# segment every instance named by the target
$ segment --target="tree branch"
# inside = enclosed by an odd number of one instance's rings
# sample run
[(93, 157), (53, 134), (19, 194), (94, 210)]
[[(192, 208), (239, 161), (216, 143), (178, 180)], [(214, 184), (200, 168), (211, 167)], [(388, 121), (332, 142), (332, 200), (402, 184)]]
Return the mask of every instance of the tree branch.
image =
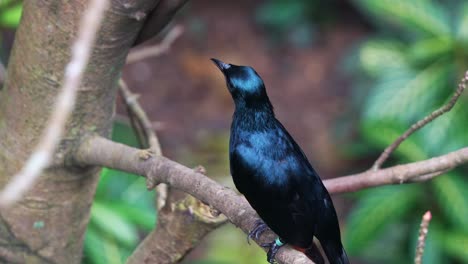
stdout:
[(89, 7), (82, 18), (79, 32), (76, 40), (72, 47), (72, 56), (70, 61), (66, 68), (65, 72), (63, 88), (57, 98), (56, 104), (47, 126), (39, 143), (19, 173), (15, 175), (0, 193), (0, 206), (5, 207), (10, 205), (23, 196), (24, 192), (28, 190), (48, 165), (55, 150), (60, 141), (65, 128), (65, 124), (74, 107), (76, 95), (86, 66), (89, 60), (92, 46), (93, 45), (105, 11), (109, 4), (108, 0), (92, 0)]
[(154, 45), (137, 49), (129, 53), (126, 63), (129, 64), (145, 59), (145, 58), (158, 56), (169, 51), (170, 48), (177, 38), (181, 36), (184, 30), (181, 25), (176, 25), (169, 31), (163, 39), (158, 45)]
[[(222, 186), (204, 175), (196, 172), (162, 156), (156, 156), (145, 159), (141, 158), (140, 150), (98, 137), (93, 136), (83, 142), (75, 156), (78, 164), (103, 166), (130, 172), (143, 176), (154, 181), (167, 183), (173, 187), (190, 194), (220, 211), (235, 225), (247, 233), (253, 228), (258, 216), (245, 199), (230, 189)], [(323, 181), (330, 193), (337, 193), (357, 191), (366, 188), (390, 184), (397, 184), (425, 180), (422, 176), (441, 171), (445, 171), (468, 162), (468, 148), (464, 148), (445, 155), (426, 160), (393, 167), (377, 171), (369, 171), (361, 173)], [(300, 262), (297, 260), (306, 261), (306, 257), (302, 254), (289, 248), (284, 248), (278, 253), (277, 258), (280, 263), (312, 263), (310, 262)], [(256, 242), (260, 244), (271, 241), (275, 236), (271, 233), (265, 236), (261, 236)]]
[[(153, 156), (146, 159), (142, 159), (140, 150), (96, 136), (87, 139), (82, 143), (75, 156), (76, 162), (82, 165), (92, 165), (103, 166), (134, 173), (154, 180), (154, 181), (167, 183), (172, 187), (192, 195), (196, 198), (218, 210), (226, 216), (228, 220), (247, 233), (254, 227), (255, 221), (259, 219), (256, 213), (244, 198), (228, 188), (221, 185), (202, 174), (168, 159), (162, 156)], [(301, 263), (308, 264), (312, 263), (307, 257), (300, 252), (287, 247), (280, 249), (277, 255), (277, 260), (281, 263)], [(255, 241), (259, 244), (270, 242), (275, 238), (274, 233), (268, 232)]]
[(168, 24), (170, 20), (179, 9), (183, 7), (188, 0), (160, 0), (157, 5), (149, 15), (145, 22), (143, 27), (140, 31), (134, 44), (134, 45), (138, 45), (154, 37)]
[(398, 184), (418, 182), (429, 180), (436, 176), (440, 175), (439, 172), (444, 172), (468, 162), (468, 146), (459, 150), (447, 154), (422, 161), (399, 165), (376, 171), (371, 170), (361, 173), (325, 180), (324, 183), (330, 193), (337, 193), (352, 192), (371, 187), (394, 184)]
[[(156, 205), (158, 213), (157, 227), (151, 232), (132, 254), (127, 261), (127, 263), (169, 263), (174, 263), (179, 261), (187, 255), (199, 242), (204, 236), (222, 224), (226, 222), (226, 217), (193, 197), (186, 193), (179, 195), (175, 191), (168, 192), (168, 186), (164, 183), (160, 183), (156, 188)], [(157, 136), (147, 115), (138, 102), (138, 95), (132, 93), (122, 79), (119, 82), (120, 92), (125, 102), (135, 130), (139, 131), (140, 141), (145, 142), (144, 147), (149, 147), (150, 155), (162, 155), (162, 151)], [(154, 188), (155, 181), (147, 181), (149, 189)], [(200, 166), (195, 169), (198, 173), (203, 173), (206, 171)], [(171, 244), (166, 242), (171, 240)]]
[(375, 162), (372, 167), (373, 170), (378, 170), (400, 144), (412, 134), (440, 116), (450, 111), (453, 107), (464, 90), (468, 79), (468, 71), (466, 71), (464, 76), (458, 85), (458, 87), (455, 91), (449, 102), (442, 106), (414, 124), (399, 137), (390, 145), (384, 150)]

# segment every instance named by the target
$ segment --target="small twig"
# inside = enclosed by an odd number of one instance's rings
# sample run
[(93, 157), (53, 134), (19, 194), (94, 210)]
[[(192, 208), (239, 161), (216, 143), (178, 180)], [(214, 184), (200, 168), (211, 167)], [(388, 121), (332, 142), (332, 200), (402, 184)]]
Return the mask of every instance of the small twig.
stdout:
[[(119, 88), (128, 110), (134, 128), (139, 135), (140, 142), (146, 141), (148, 145), (142, 147), (149, 147), (153, 154), (158, 155), (162, 155), (161, 147), (157, 136), (154, 130), (151, 122), (146, 113), (143, 109), (138, 102), (138, 95), (131, 92), (128, 87), (121, 78), (119, 81)], [(167, 198), (169, 189), (166, 183), (162, 183), (156, 186), (156, 191), (157, 195), (156, 202), (156, 207), (158, 211), (163, 208), (166, 203)], [(152, 189), (156, 183), (152, 183), (154, 184), (150, 184), (149, 189)], [(142, 133), (145, 138), (141, 140)]]
[[(121, 79), (119, 82), (120, 90), (128, 108), (133, 114), (130, 113), (130, 119), (135, 130), (139, 136), (140, 144), (143, 140), (140, 134), (143, 134), (151, 150), (157, 155), (162, 155), (160, 144), (150, 121), (145, 112), (139, 104), (137, 100), (137, 95), (132, 94), (124, 82)], [(140, 49), (130, 53), (127, 58), (127, 64), (133, 63), (140, 60), (150, 57), (158, 56), (168, 51), (177, 38), (183, 33), (183, 26), (177, 25), (171, 29), (161, 42), (160, 44)], [(157, 198), (156, 204), (158, 210), (165, 206), (169, 190), (167, 185), (163, 183), (156, 186)], [(157, 184), (149, 182), (148, 188), (151, 189)], [(135, 122), (135, 117), (139, 122)]]
[(449, 102), (444, 105), (427, 116), (415, 123), (390, 145), (386, 148), (375, 162), (372, 167), (373, 170), (379, 170), (383, 164), (400, 144), (412, 134), (429, 123), (445, 113), (451, 110), (466, 87), (466, 83), (468, 79), (468, 70), (458, 85), (458, 87), (449, 101)]
[(29, 189), (43, 171), (48, 165), (56, 147), (60, 141), (64, 130), (65, 124), (74, 107), (76, 94), (80, 84), (85, 67), (87, 65), (94, 42), (102, 19), (109, 2), (105, 0), (92, 0), (81, 21), (77, 39), (72, 47), (71, 54), (71, 59), (65, 70), (63, 87), (57, 99), (53, 112), (39, 143), (19, 173), (13, 176), (11, 180), (0, 194), (0, 206), (6, 206), (10, 205), (21, 197), (25, 191)]
[(119, 81), (119, 88), (123, 99), (129, 110), (131, 115), (135, 116), (142, 128), (146, 138), (147, 138), (148, 147), (152, 150), (154, 154), (158, 155), (162, 155), (161, 147), (157, 136), (154, 130), (151, 122), (147, 115), (143, 109), (138, 102), (138, 95), (131, 92), (125, 82), (121, 78)]
[(128, 55), (126, 63), (129, 64), (145, 59), (145, 58), (158, 56), (169, 51), (170, 48), (177, 38), (181, 36), (183, 32), (183, 26), (177, 25), (170, 30), (161, 42), (157, 45), (142, 48), (136, 50), (132, 52)]
[(424, 251), (426, 238), (427, 238), (428, 230), (429, 223), (432, 217), (431, 213), (432, 212), (428, 211), (423, 215), (422, 219), (419, 232), (417, 248), (416, 249), (415, 260), (415, 264), (422, 264), (423, 255)]

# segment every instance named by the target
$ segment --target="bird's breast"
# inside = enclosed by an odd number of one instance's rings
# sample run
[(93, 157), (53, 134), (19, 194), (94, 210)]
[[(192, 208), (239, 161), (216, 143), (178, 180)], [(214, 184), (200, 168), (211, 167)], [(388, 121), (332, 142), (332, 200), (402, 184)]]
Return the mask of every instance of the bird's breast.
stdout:
[(279, 186), (287, 184), (290, 177), (290, 172), (296, 170), (298, 165), (293, 156), (288, 153), (287, 149), (290, 147), (273, 131), (268, 131), (264, 132), (258, 132), (240, 133), (231, 138), (230, 151), (231, 174), (236, 178), (244, 178), (253, 182), (266, 185), (275, 185)]

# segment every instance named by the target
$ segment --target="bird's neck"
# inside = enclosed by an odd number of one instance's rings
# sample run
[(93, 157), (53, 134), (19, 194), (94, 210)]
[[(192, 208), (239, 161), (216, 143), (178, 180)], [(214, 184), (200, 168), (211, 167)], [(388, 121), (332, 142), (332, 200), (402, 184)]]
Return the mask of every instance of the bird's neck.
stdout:
[(233, 117), (233, 127), (240, 128), (247, 130), (256, 130), (266, 128), (264, 127), (271, 123), (270, 121), (275, 119), (273, 108), (270, 102), (268, 100), (268, 104), (247, 105), (243, 104), (236, 104), (236, 108)]

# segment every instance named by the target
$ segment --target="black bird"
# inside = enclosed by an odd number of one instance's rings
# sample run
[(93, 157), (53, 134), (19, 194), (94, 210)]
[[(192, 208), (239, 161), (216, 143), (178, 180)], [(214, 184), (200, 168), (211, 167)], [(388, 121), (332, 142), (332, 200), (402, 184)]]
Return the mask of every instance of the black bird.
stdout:
[(338, 220), (330, 195), (316, 172), (301, 149), (284, 127), (275, 117), (272, 105), (267, 95), (263, 80), (252, 67), (229, 64), (216, 59), (212, 59), (216, 66), (221, 70), (225, 77), (228, 89), (231, 94), (235, 104), (235, 110), (231, 127), (229, 151), (231, 173), (236, 187), (246, 198), (265, 223), (260, 223), (250, 232), (249, 237), (257, 237), (266, 229), (266, 225), (279, 235), (278, 239), (267, 245), (269, 249), (267, 256), (267, 260), (272, 263), (276, 253), (281, 246), (286, 243), (303, 252), (310, 258), (316, 258), (316, 249), (313, 243), (314, 236), (319, 240), (330, 263), (335, 264), (350, 263), (341, 242)]

